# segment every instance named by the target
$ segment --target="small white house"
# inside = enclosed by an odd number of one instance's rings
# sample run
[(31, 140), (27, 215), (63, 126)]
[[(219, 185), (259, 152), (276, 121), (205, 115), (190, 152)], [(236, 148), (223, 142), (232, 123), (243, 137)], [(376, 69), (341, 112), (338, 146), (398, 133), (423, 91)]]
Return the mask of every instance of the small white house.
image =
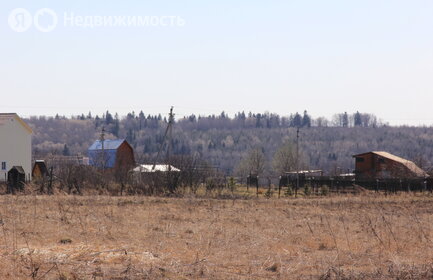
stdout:
[(26, 174), (26, 180), (31, 180), (31, 171), (32, 173), (31, 164), (31, 141), (32, 129), (15, 113), (0, 113), (0, 181), (4, 181), (7, 180), (7, 172), (15, 166), (21, 166)]

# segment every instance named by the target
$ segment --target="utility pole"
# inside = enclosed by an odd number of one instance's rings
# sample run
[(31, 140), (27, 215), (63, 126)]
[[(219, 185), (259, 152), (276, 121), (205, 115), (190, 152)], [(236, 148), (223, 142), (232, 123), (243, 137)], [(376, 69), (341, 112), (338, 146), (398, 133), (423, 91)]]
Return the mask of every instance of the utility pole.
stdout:
[(173, 105), (170, 109), (168, 124), (168, 143), (166, 159), (168, 166), (168, 170), (170, 173), (171, 169), (171, 163), (170, 154), (172, 143), (172, 127), (174, 122)]
[[(166, 157), (167, 161), (170, 154), (170, 151), (172, 139), (171, 140), (172, 134), (172, 126), (174, 122), (173, 106), (170, 110), (168, 124), (165, 132), (164, 137), (159, 149), (156, 157), (153, 164), (152, 171), (154, 170), (158, 159), (159, 159), (160, 154), (164, 145), (165, 141), (167, 139), (167, 135), (169, 139), (168, 144)], [(171, 171), (171, 168), (169, 164), (169, 171)]]
[(105, 153), (104, 149), (105, 133), (105, 128), (103, 125), (102, 130), (100, 135), (101, 149), (101, 153), (102, 151), (101, 158), (101, 165), (103, 170), (105, 170)]
[(299, 125), (297, 128), (296, 145), (296, 177), (297, 181), (295, 193), (295, 197), (297, 197), (297, 193), (299, 188)]

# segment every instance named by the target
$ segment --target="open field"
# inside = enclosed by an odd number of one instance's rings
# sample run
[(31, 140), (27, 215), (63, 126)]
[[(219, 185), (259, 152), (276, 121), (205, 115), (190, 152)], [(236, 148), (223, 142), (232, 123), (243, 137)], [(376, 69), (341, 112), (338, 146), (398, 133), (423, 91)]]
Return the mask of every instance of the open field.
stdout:
[(340, 196), (319, 198), (222, 200), (211, 199), (88, 196), (0, 196), (0, 279), (321, 279), (423, 279), (433, 277), (433, 196), (406, 194), (374, 197), (371, 193), (360, 196)]

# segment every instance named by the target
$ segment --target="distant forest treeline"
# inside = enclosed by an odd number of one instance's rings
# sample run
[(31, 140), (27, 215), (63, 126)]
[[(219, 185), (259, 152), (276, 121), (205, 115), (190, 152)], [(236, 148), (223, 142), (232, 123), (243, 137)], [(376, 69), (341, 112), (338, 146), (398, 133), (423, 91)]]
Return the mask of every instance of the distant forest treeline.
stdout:
[[(270, 113), (249, 113), (239, 112), (232, 118), (223, 112), (219, 115), (201, 116), (191, 115), (177, 119), (173, 127), (172, 154), (176, 156), (193, 156), (205, 161), (229, 175), (240, 173), (242, 162), (253, 151), (260, 150), (264, 158), (264, 170), (268, 173), (276, 173), (275, 160), (276, 152), (287, 146), (293, 154), (296, 138), (296, 129), (300, 128), (299, 146), (302, 164), (301, 168), (322, 169), (329, 174), (351, 171), (354, 166), (353, 154), (376, 150), (384, 150), (414, 161), (427, 170), (433, 161), (433, 127), (392, 127), (381, 122), (375, 115), (357, 112), (352, 114), (345, 113), (337, 114), (330, 120), (322, 117), (312, 118), (306, 111), (302, 114), (296, 113), (286, 117)], [(152, 162), (162, 141), (167, 124), (167, 118), (160, 115), (147, 115), (143, 112), (137, 113), (132, 112), (123, 117), (107, 112), (101, 116), (94, 116), (90, 113), (68, 118), (57, 115), (53, 117), (31, 117), (26, 120), (34, 129), (33, 142), (34, 158), (43, 158), (50, 154), (69, 155), (86, 155), (88, 148), (94, 140), (99, 139), (103, 126), (106, 132), (106, 138), (125, 138), (134, 147), (137, 163)], [(292, 160), (287, 168), (292, 170), (296, 168)]]

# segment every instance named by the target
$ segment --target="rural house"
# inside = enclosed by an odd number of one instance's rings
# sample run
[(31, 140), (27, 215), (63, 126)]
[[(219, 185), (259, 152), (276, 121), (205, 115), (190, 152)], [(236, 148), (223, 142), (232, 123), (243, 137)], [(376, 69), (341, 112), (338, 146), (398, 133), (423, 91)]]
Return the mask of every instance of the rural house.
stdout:
[(88, 148), (89, 164), (93, 166), (104, 169), (116, 169), (122, 167), (128, 168), (129, 167), (133, 167), (135, 164), (133, 148), (129, 144), (126, 140), (122, 139), (117, 140), (97, 140)]
[(32, 157), (31, 144), (32, 129), (15, 113), (0, 113), (0, 181), (7, 181), (7, 173), (14, 167), (22, 167), (15, 169), (24, 172), (24, 177), (27, 181), (31, 180), (31, 161)]
[(428, 177), (428, 174), (413, 162), (383, 151), (374, 151), (370, 152), (354, 155), (355, 161), (355, 174), (358, 179), (370, 179), (413, 178), (423, 178)]

